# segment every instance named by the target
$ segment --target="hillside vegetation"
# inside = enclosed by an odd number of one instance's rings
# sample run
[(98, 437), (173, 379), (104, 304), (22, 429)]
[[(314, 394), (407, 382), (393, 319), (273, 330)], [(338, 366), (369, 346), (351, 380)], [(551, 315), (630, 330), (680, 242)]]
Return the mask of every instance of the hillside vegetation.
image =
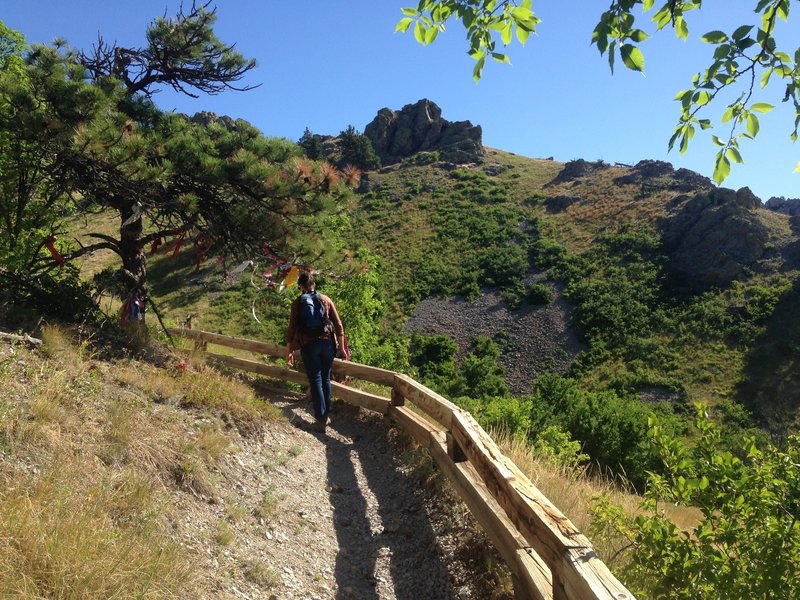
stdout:
[[(543, 273), (553, 295), (562, 291), (573, 308), (572, 325), (589, 347), (571, 371), (588, 387), (668, 400), (677, 408), (699, 400), (726, 413), (739, 413), (739, 405), (754, 411), (760, 423), (779, 436), (796, 427), (797, 406), (788, 399), (798, 383), (792, 369), (798, 339), (791, 316), (796, 312), (798, 263), (793, 251), (798, 242), (788, 217), (762, 208), (736, 206), (736, 196), (717, 201), (730, 204), (740, 228), (733, 229), (722, 213), (711, 225), (717, 237), (763, 235), (765, 252), (747, 256), (739, 246), (717, 248), (719, 264), (727, 251), (742, 262), (737, 270), (721, 263), (718, 275), (729, 281), (710, 286), (701, 266), (676, 272), (674, 256), (689, 255), (692, 248), (668, 248), (664, 234), (678, 229), (670, 224), (692, 215), (690, 204), (695, 195), (708, 193), (709, 183), (695, 174), (664, 169), (648, 176), (646, 160), (641, 168), (616, 167), (579, 161), (567, 165), (490, 150), (483, 163), (464, 166), (400, 164), (370, 175), (370, 191), (360, 198), (356, 229), (385, 263), (385, 285), (398, 313), (411, 316), (418, 301), (432, 294), (475, 298), (487, 288), (498, 288), (509, 308), (536, 304), (538, 287), (530, 284), (528, 273)], [(515, 352), (498, 340), (503, 354)]]

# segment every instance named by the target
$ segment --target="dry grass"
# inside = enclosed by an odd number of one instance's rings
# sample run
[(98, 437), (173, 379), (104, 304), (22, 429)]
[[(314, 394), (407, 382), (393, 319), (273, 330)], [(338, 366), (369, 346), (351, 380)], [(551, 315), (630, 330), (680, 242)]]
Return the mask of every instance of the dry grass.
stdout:
[(179, 366), (181, 360), (176, 357), (172, 368), (168, 370), (142, 364), (133, 365), (119, 372), (117, 379), (119, 383), (144, 392), (154, 402), (170, 402), (186, 407), (209, 410), (225, 419), (229, 419), (242, 429), (249, 431), (260, 428), (265, 423), (277, 421), (283, 418), (279, 410), (272, 405), (256, 397), (251, 387), (223, 374), (209, 366), (189, 360), (184, 362), (185, 368)]
[(5, 476), (0, 497), (0, 596), (103, 599), (117, 597), (162, 598), (175, 596), (191, 573), (191, 568), (179, 547), (157, 528), (157, 511), (151, 503), (152, 486), (131, 474), (114, 477), (92, 475), (81, 463), (60, 461), (44, 473)]
[[(181, 489), (205, 497), (220, 495), (212, 471), (213, 464), (235, 449), (229, 423), (253, 431), (280, 417), (279, 411), (255, 397), (251, 388), (202, 365), (165, 370), (133, 361), (101, 362), (93, 355), (90, 341), (76, 341), (68, 331), (46, 327), (41, 351), (0, 343), (0, 597), (102, 599), (115, 597), (158, 598), (193, 597), (197, 580), (187, 550), (173, 541), (166, 526), (174, 516), (169, 494)], [(231, 517), (245, 509), (233, 507)]]
[[(584, 471), (559, 467), (539, 459), (529, 445), (520, 439), (498, 431), (493, 431), (489, 434), (496, 441), (502, 452), (516, 464), (548, 499), (555, 506), (583, 533), (589, 532), (591, 524), (590, 507), (593, 501), (600, 497), (608, 499), (631, 515), (639, 514), (642, 498), (630, 491), (627, 483), (619, 478), (607, 478), (595, 476), (587, 476)], [(696, 524), (699, 515), (697, 511), (689, 507), (666, 507), (667, 515), (678, 527), (687, 530)], [(621, 547), (621, 541), (617, 539), (592, 539), (592, 543), (602, 559), (607, 561), (618, 553)]]

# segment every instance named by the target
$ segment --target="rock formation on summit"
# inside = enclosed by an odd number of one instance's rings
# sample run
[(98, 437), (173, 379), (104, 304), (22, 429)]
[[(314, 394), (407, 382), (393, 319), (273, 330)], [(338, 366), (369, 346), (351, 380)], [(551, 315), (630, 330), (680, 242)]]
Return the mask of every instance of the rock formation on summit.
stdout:
[(683, 203), (671, 216), (660, 223), (665, 248), (670, 258), (670, 265), (675, 273), (692, 283), (702, 286), (725, 286), (749, 268), (757, 270), (757, 263), (765, 257), (771, 237), (770, 229), (759, 216), (760, 200), (746, 187), (736, 191), (725, 188), (714, 188), (697, 194)]
[(369, 139), (384, 165), (392, 164), (421, 151), (438, 152), (442, 160), (458, 163), (476, 162), (484, 155), (481, 127), (472, 125), (470, 121), (449, 122), (441, 117), (441, 108), (430, 100), (422, 99), (415, 103), (404, 106), (400, 111), (393, 111), (388, 108), (382, 108), (373, 121), (365, 127), (364, 133)]

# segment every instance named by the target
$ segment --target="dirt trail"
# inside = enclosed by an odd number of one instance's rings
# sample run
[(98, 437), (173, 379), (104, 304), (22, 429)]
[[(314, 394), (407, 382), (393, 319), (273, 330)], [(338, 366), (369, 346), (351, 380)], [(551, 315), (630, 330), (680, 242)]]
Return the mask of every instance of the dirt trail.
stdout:
[(403, 448), (382, 418), (337, 403), (326, 435), (309, 432), (310, 406), (304, 397), (285, 394), (272, 399), (289, 418), (289, 422), (273, 425), (259, 438), (240, 438), (237, 451), (220, 460), (217, 488), (233, 491), (229, 498), (195, 499), (183, 492), (173, 495), (185, 520), (174, 525), (198, 558), (198, 571), (205, 574), (201, 587), (210, 598), (295, 599), (419, 600), (487, 598), (487, 581), (480, 582), (474, 567), (459, 549), (455, 537), (468, 535), (463, 516), (456, 525), (453, 516), (436, 509), (430, 493), (403, 462)]

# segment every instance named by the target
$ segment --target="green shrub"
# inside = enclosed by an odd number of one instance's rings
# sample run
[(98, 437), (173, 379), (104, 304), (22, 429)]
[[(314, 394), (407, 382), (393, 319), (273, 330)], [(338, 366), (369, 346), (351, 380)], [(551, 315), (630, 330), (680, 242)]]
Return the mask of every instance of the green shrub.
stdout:
[(535, 305), (546, 305), (552, 302), (553, 292), (549, 285), (542, 283), (536, 283), (529, 287), (526, 293), (526, 298), (529, 303)]
[[(800, 439), (791, 437), (785, 451), (768, 444), (760, 447), (752, 440), (744, 440), (737, 454), (721, 450), (722, 430), (711, 422), (699, 406), (695, 424), (699, 436), (694, 447), (689, 448), (655, 423), (650, 422), (650, 438), (665, 468), (662, 475), (649, 474), (641, 514), (632, 518), (606, 500), (599, 500), (594, 507), (593, 535), (619, 538), (630, 546), (625, 562), (616, 570), (630, 589), (641, 597), (674, 598), (800, 598), (800, 580), (797, 576), (800, 557)], [(667, 518), (662, 508), (666, 502), (697, 508), (702, 515), (690, 530), (683, 531)]]
[(576, 472), (589, 459), (588, 455), (581, 452), (581, 443), (570, 438), (569, 434), (556, 425), (550, 425), (540, 432), (533, 442), (533, 449), (537, 458), (567, 471)]
[[(590, 392), (581, 389), (576, 381), (554, 374), (546, 374), (536, 378), (531, 411), (531, 434), (533, 439), (549, 426), (556, 425), (582, 444), (583, 451), (600, 466), (625, 475), (635, 485), (640, 485), (644, 482), (647, 471), (659, 471), (659, 466), (648, 444), (647, 431), (648, 417), (653, 411), (635, 398), (623, 397), (611, 391)], [(678, 430), (677, 422), (667, 417), (665, 419), (673, 431)]]

